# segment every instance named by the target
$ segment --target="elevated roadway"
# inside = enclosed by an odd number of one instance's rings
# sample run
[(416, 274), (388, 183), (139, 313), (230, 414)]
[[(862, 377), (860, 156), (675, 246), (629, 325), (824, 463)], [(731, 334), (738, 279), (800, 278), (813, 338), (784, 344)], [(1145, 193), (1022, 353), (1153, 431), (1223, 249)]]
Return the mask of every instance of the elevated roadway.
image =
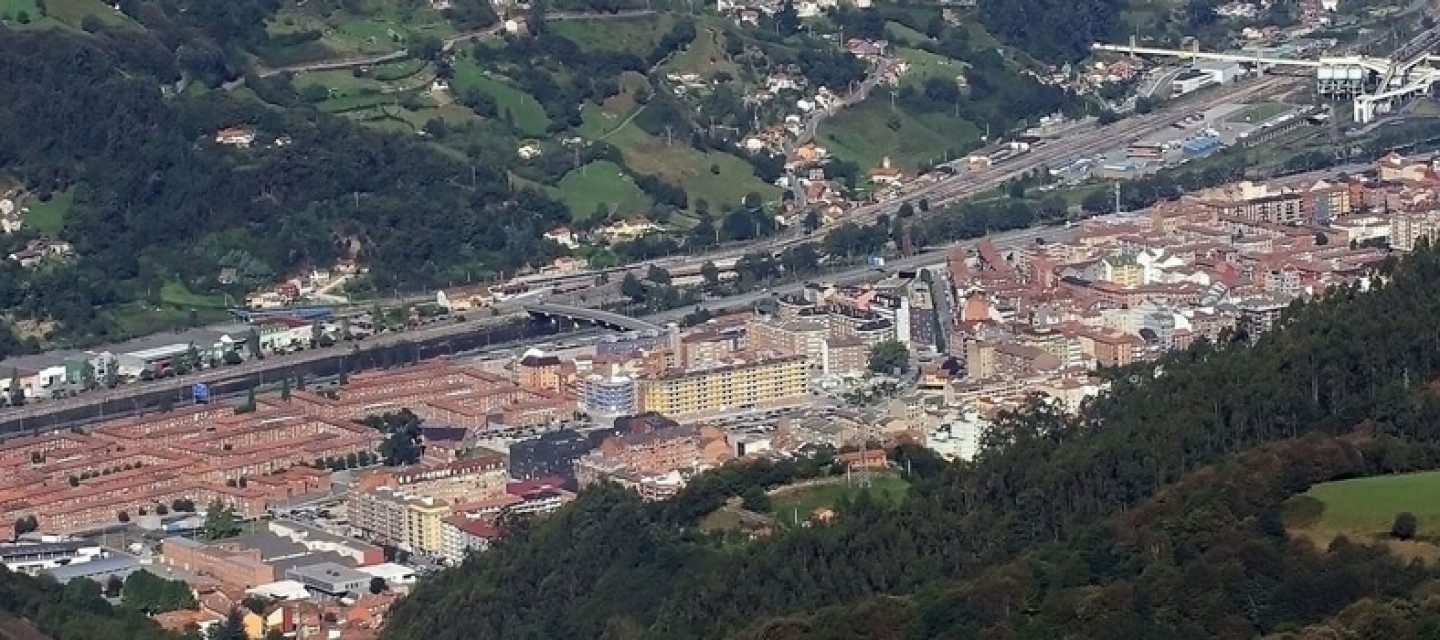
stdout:
[(522, 306), (522, 310), (533, 316), (544, 318), (566, 318), (574, 321), (587, 323), (623, 331), (660, 331), (663, 327), (645, 320), (603, 310), (552, 303), (531, 303)]
[[(1271, 67), (1300, 67), (1313, 69), (1318, 93), (1323, 96), (1352, 99), (1354, 122), (1365, 125), (1379, 115), (1391, 111), (1398, 101), (1428, 93), (1440, 79), (1440, 67), (1436, 67), (1437, 57), (1429, 53), (1440, 43), (1440, 24), (1425, 29), (1385, 56), (1360, 55), (1348, 50), (1336, 55), (1313, 58), (1287, 58), (1268, 56), (1262, 54), (1201, 52), (1196, 48), (1187, 50), (1137, 46), (1132, 38), (1130, 45), (1092, 44), (1092, 50), (1126, 54), (1133, 56), (1161, 56), (1193, 61), (1208, 60), (1248, 64), (1261, 71)], [(1435, 6), (1416, 1), (1405, 12), (1424, 9), (1431, 14), (1435, 14)]]

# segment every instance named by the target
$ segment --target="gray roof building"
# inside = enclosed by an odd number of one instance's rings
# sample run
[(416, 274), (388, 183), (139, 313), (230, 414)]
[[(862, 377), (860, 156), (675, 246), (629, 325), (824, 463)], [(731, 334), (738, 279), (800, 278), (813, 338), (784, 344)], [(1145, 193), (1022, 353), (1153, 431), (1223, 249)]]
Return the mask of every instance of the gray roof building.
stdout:
[(100, 558), (86, 562), (66, 565), (42, 571), (63, 584), (76, 579), (87, 578), (103, 584), (110, 576), (114, 576), (122, 580), (135, 571), (143, 569), (134, 557), (123, 555), (113, 555), (109, 557)]
[(293, 567), (286, 571), (286, 578), (300, 582), (310, 590), (333, 596), (362, 593), (367, 588), (373, 576), (333, 562), (323, 562), (315, 564)]

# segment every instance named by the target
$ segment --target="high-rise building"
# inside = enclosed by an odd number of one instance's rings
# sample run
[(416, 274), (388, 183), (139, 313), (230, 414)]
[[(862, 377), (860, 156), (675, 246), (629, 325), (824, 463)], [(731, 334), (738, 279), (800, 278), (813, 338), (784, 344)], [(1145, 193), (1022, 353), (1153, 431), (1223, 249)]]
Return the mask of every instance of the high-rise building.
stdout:
[(995, 375), (996, 367), (995, 347), (993, 343), (981, 340), (968, 340), (965, 347), (966, 361), (966, 375), (969, 380), (975, 381), (987, 379)]
[(1391, 246), (1397, 250), (1406, 251), (1413, 251), (1415, 247), (1422, 239), (1426, 239), (1433, 245), (1436, 239), (1440, 237), (1440, 211), (1413, 212), (1401, 213), (1392, 217)]
[(857, 377), (864, 375), (868, 368), (869, 355), (871, 348), (858, 338), (852, 337), (841, 337), (839, 338), (829, 338), (824, 342), (823, 367), (824, 373), (828, 375)]

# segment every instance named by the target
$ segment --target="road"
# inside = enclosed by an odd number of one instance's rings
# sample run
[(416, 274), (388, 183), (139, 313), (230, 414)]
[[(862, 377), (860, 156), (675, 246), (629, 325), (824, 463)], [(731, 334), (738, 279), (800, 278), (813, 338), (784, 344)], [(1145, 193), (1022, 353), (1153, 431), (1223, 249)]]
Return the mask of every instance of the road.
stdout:
[[(827, 118), (867, 99), (870, 93), (884, 78), (894, 64), (893, 60), (882, 57), (859, 85), (838, 103), (821, 110), (806, 120), (799, 136), (785, 145), (784, 154), (786, 158), (791, 157), (797, 149), (811, 141), (818, 134), (818, 128)], [(806, 205), (805, 192), (797, 180), (791, 180), (791, 190), (795, 197), (796, 204), (802, 207)]]
[[(0, 417), (10, 420), (43, 416), (79, 407), (129, 399), (165, 389), (183, 388), (195, 383), (211, 383), (259, 374), (263, 380), (264, 373), (286, 371), (310, 362), (332, 358), (348, 352), (348, 345), (342, 343), (333, 347), (306, 350), (282, 356), (272, 356), (259, 360), (249, 359), (238, 365), (209, 369), (179, 377), (127, 384), (113, 389), (98, 390), (63, 399), (37, 401), (18, 407), (0, 409)], [(503, 315), (479, 318), (456, 323), (438, 324), (402, 332), (383, 333), (366, 339), (354, 346), (371, 348), (474, 332), (501, 326), (515, 320), (515, 316)], [(514, 314), (518, 309), (508, 311)]]
[[(1142, 92), (1143, 97), (1150, 98), (1162, 87), (1167, 87), (1173, 84), (1174, 78), (1186, 69), (1182, 66), (1181, 68), (1165, 69), (1159, 73), (1155, 82)], [(1169, 95), (1168, 89), (1165, 96)]]
[[(776, 286), (767, 291), (751, 292), (642, 317), (646, 321), (663, 326), (670, 322), (676, 322), (701, 308), (712, 310), (747, 307), (764, 298), (798, 292), (804, 288), (804, 282)], [(1051, 241), (1063, 240), (1073, 235), (1074, 231), (1056, 227), (1035, 227), (993, 234), (988, 236), (1002, 252), (1008, 251), (1032, 244), (1039, 238)], [(935, 248), (913, 256), (888, 261), (883, 269), (887, 273), (917, 269), (922, 267), (944, 263), (947, 251), (954, 246), (973, 247), (980, 239), (975, 239), (953, 243), (944, 247)], [(873, 267), (858, 267), (825, 276), (819, 280), (839, 284), (852, 284), (877, 278), (880, 274)]]

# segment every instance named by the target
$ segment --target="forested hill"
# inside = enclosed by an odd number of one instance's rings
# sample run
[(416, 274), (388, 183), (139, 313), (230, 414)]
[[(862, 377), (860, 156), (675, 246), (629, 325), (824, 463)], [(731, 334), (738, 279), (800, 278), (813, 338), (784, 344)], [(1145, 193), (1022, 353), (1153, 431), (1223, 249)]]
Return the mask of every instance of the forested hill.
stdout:
[[(1284, 328), (1250, 345), (1247, 335), (1219, 345), (1206, 344), (1114, 375), (1114, 391), (1071, 420), (1037, 407), (1004, 420), (974, 464), (929, 470), (897, 508), (862, 499), (833, 524), (787, 533), (746, 545), (722, 544), (692, 528), (724, 486), (702, 479), (670, 504), (646, 505), (617, 489), (590, 490), (555, 517), (518, 532), (499, 548), (428, 580), (396, 609), (386, 637), (392, 640), (494, 638), (930, 638), (1013, 637), (1176, 638), (1255, 637), (1320, 623), (1349, 629), (1363, 623), (1349, 607), (1381, 607), (1433, 587), (1428, 571), (1402, 568), (1379, 552), (1349, 546), (1318, 554), (1286, 539), (1276, 517), (1280, 500), (1320, 479), (1440, 466), (1430, 442), (1440, 441), (1440, 401), (1428, 385), (1440, 372), (1440, 255), (1427, 250), (1393, 268), (1393, 278), (1364, 294), (1357, 289), (1334, 290), (1321, 302), (1290, 309)], [(1433, 614), (1396, 605), (1412, 629)], [(774, 479), (757, 473), (748, 481), (766, 484)]]
[[(244, 283), (256, 287), (309, 265), (327, 265), (357, 249), (379, 287), (413, 287), (460, 282), (547, 258), (540, 234), (569, 215), (562, 205), (530, 192), (512, 192), (503, 168), (480, 160), (464, 161), (406, 136), (367, 129), (307, 108), (281, 108), (221, 91), (173, 93), (190, 49), (182, 45), (175, 54), (150, 33), (121, 30), (87, 34), (59, 30), (16, 31), (0, 27), (0, 172), (30, 189), (33, 204), (65, 191), (74, 197), (57, 237), (74, 243), (76, 260), (26, 272), (11, 261), (0, 261), (0, 306), (11, 319), (57, 320), (73, 338), (103, 338), (117, 323), (102, 316), (115, 305), (152, 296), (169, 284), (208, 290), (223, 266), (235, 268)], [(215, 144), (216, 131), (231, 126), (251, 127), (258, 137), (248, 150)], [(252, 79), (247, 90), (265, 94), (270, 103), (285, 104), (288, 85)], [(1, 238), (0, 255), (10, 253), (38, 235), (33, 229)], [(13, 351), (0, 339), (0, 353)]]

